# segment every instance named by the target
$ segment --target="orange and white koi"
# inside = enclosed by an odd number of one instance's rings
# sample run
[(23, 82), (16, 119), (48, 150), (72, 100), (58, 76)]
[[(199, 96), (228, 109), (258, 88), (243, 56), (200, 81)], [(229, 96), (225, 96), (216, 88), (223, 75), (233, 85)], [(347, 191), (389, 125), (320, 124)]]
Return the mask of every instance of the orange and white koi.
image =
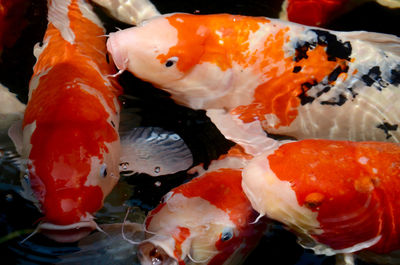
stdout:
[(251, 156), (245, 154), (238, 148), (233, 148), (229, 154), (212, 163), (209, 169), (201, 175), (184, 184), (173, 189), (164, 196), (163, 202), (150, 212), (145, 221), (146, 230), (152, 235), (139, 244), (138, 256), (142, 265), (156, 264), (241, 264), (245, 258), (256, 245), (267, 227), (267, 221), (252, 223), (258, 215), (252, 208), (241, 187), (242, 178), (241, 174), (243, 166), (247, 164), (248, 160)]
[(254, 158), (243, 171), (242, 187), (256, 211), (286, 225), (299, 235), (303, 246), (312, 249), (318, 254), (332, 255), (356, 253), (365, 260), (381, 264), (399, 264), (400, 242), (399, 238), (400, 216), (400, 202), (397, 195), (400, 190), (400, 144), (379, 142), (359, 142), (324, 140), (305, 140), (283, 144)]
[(27, 173), (32, 191), (38, 205), (44, 215), (43, 219), (38, 228), (49, 237), (59, 241), (75, 241), (84, 236), (97, 227), (92, 214), (101, 208), (105, 197), (112, 189), (119, 178), (120, 145), (118, 132), (120, 107), (117, 97), (122, 91), (118, 84), (108, 77), (114, 72), (112, 65), (106, 62), (105, 29), (87, 2), (83, 0), (49, 0), (48, 5), (48, 26), (42, 44), (35, 46), (34, 53), (37, 59), (29, 87), (29, 98), (22, 124), (22, 137), (19, 148), (23, 158), (27, 159)]
[(392, 35), (364, 32), (338, 32), (319, 29), (273, 19), (222, 14), (212, 15), (193, 15), (176, 13), (150, 19), (138, 26), (110, 34), (107, 45), (117, 67), (121, 70), (128, 70), (140, 78), (170, 93), (175, 101), (195, 109), (204, 109), (224, 136), (242, 145), (247, 153), (255, 154), (259, 151), (252, 147), (266, 144), (265, 149), (275, 145), (275, 141), (265, 141), (265, 133), (285, 135), (299, 139), (318, 138), (345, 140), (369, 140), (400, 141), (400, 109), (398, 104), (400, 80), (400, 39)]
[[(372, 0), (285, 0), (282, 5), (282, 10), (280, 14), (280, 18), (283, 19), (302, 24), (312, 26), (324, 26), (328, 24), (336, 18), (348, 11), (364, 3), (374, 1)], [(396, 0), (376, 0), (376, 2), (384, 6), (392, 8), (400, 8), (400, 1)]]

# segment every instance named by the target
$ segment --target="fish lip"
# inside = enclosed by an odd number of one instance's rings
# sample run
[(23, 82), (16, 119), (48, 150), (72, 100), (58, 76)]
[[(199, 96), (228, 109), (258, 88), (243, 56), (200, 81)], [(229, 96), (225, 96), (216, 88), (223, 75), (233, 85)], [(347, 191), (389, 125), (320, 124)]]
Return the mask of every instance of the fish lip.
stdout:
[(121, 47), (119, 47), (118, 42), (118, 38), (117, 36), (118, 32), (114, 33), (110, 33), (106, 45), (108, 53), (111, 55), (112, 59), (118, 70), (119, 70), (123, 71), (127, 69), (127, 58), (122, 57)]
[(62, 243), (68, 243), (75, 242), (85, 237), (98, 227), (96, 223), (92, 220), (87, 220), (67, 225), (60, 225), (49, 222), (44, 222), (38, 225), (38, 230), (47, 237), (55, 241)]
[(141, 265), (147, 265), (158, 264), (167, 265), (175, 265), (179, 264), (175, 257), (170, 256), (161, 246), (158, 246), (146, 240), (139, 244), (138, 251), (138, 257)]

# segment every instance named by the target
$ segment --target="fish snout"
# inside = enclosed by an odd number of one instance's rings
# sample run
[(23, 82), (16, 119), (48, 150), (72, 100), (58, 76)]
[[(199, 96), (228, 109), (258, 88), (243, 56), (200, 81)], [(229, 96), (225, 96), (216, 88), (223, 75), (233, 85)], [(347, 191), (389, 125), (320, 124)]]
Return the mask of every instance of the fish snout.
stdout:
[(106, 44), (108, 53), (110, 54), (112, 59), (118, 70), (123, 71), (127, 69), (128, 58), (125, 56), (124, 49), (121, 45), (121, 38), (119, 38), (120, 33), (116, 32), (117, 33), (110, 33), (110, 37), (108, 39)]
[(178, 264), (177, 260), (172, 257), (169, 255), (167, 253), (163, 248), (152, 243), (147, 241), (145, 241), (139, 245), (138, 252), (138, 257), (142, 265), (155, 265), (153, 264), (162, 265), (176, 265)]

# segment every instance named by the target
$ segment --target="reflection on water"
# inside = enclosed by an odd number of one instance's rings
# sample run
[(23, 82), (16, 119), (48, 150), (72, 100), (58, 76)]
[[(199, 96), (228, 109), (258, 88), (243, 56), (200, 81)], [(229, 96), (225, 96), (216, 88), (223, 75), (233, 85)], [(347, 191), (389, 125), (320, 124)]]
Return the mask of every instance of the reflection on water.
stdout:
[[(86, 238), (77, 243), (61, 244), (51, 241), (38, 233), (22, 243), (34, 230), (41, 215), (33, 204), (21, 196), (21, 191), (19, 165), (20, 161), (11, 142), (4, 134), (0, 134), (0, 251), (2, 258), (7, 257), (7, 264), (137, 264), (135, 245), (123, 239), (121, 233), (121, 225), (129, 208), (128, 221), (142, 223), (147, 212), (158, 204), (162, 196), (172, 188), (191, 179), (184, 171), (171, 175), (153, 178), (143, 174), (122, 177), (120, 182), (107, 198), (103, 209), (96, 214), (96, 220), (102, 227), (104, 233), (96, 231)], [(157, 126), (179, 134), (193, 153), (194, 164), (207, 163), (229, 149), (232, 144), (223, 138), (202, 111), (195, 111), (175, 105), (167, 95), (136, 79), (128, 73), (124, 73), (120, 80), (127, 94), (131, 95), (130, 100), (124, 100), (124, 107), (136, 111), (138, 126)], [(28, 84), (34, 62), (32, 51), (33, 44), (42, 39), (46, 24), (45, 0), (33, 0), (27, 16), (29, 23), (18, 42), (12, 48), (3, 50), (0, 61), (0, 82), (6, 85), (26, 104)], [(334, 264), (334, 258), (321, 257), (314, 255), (309, 251), (305, 251), (297, 244), (294, 236), (276, 224), (273, 229), (264, 236), (259, 245), (247, 259), (246, 264), (260, 264), (260, 259), (266, 264), (294, 265), (323, 265)], [(202, 13), (224, 12), (254, 15), (274, 16), (279, 9), (278, 1), (213, 1), (209, 0), (197, 1), (167, 1), (155, 0), (155, 4), (162, 13), (176, 11), (193, 12), (198, 10)], [(344, 16), (334, 23), (331, 28), (339, 30), (349, 30), (364, 29), (399, 34), (399, 29), (395, 27), (399, 12), (386, 10), (379, 6), (370, 4)], [(144, 238), (143, 233), (137, 226), (127, 223), (124, 229), (126, 237), (134, 242)], [(106, 18), (102, 15), (109, 31), (125, 26)], [(371, 20), (369, 24), (366, 19), (380, 14), (381, 18)]]

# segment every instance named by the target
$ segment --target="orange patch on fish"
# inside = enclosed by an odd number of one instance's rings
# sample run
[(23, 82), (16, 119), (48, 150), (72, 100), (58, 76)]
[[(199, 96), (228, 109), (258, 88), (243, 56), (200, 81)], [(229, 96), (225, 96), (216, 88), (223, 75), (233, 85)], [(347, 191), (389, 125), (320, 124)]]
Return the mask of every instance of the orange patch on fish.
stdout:
[(179, 232), (172, 235), (173, 239), (174, 237), (175, 243), (174, 256), (177, 257), (181, 257), (182, 255), (182, 244), (190, 235), (190, 231), (188, 228), (184, 227), (178, 227)]
[[(380, 235), (383, 239), (369, 249), (379, 253), (385, 253), (400, 248), (400, 244), (397, 233), (392, 233), (400, 228), (400, 202), (397, 197), (399, 190), (395, 188), (400, 186), (400, 170), (398, 166), (400, 154), (400, 144), (376, 142), (359, 142), (316, 140), (304, 140), (283, 145), (268, 157), (270, 168), (280, 180), (290, 182), (292, 190), (296, 193), (297, 199), (300, 206), (305, 206), (318, 213), (317, 219), (324, 232), (313, 236), (320, 242), (326, 244), (335, 249), (341, 249), (350, 247), (358, 243), (370, 240)], [(352, 229), (352, 233), (347, 235), (339, 231), (346, 229)], [(371, 178), (371, 172), (375, 172), (380, 176)], [(310, 173), (314, 176), (314, 180), (310, 179)]]
[[(298, 114), (297, 108), (301, 102), (299, 95), (306, 92), (310, 88), (302, 84), (308, 83), (311, 84), (319, 83), (338, 67), (342, 68), (346, 67), (347, 63), (345, 59), (328, 60), (325, 45), (318, 45), (313, 49), (307, 52), (308, 59), (303, 59), (297, 62), (291, 57), (286, 57), (282, 48), (286, 40), (285, 34), (287, 30), (283, 29), (278, 32), (275, 36), (269, 36), (264, 44), (263, 59), (261, 67), (263, 74), (267, 81), (260, 85), (255, 90), (253, 102), (248, 105), (238, 106), (230, 112), (238, 117), (246, 123), (257, 120), (262, 121), (266, 120), (266, 114), (274, 114), (280, 120), (272, 127), (277, 128), (284, 126), (289, 126), (296, 118)], [(299, 72), (292, 71), (296, 67), (302, 67)], [(279, 62), (278, 66), (268, 66), (269, 62), (272, 65), (277, 62)]]
[[(196, 185), (197, 189), (192, 189), (192, 186), (184, 185), (177, 187), (173, 192), (180, 193), (188, 198), (195, 197), (200, 197), (209, 202), (213, 205), (225, 211), (229, 209), (230, 220), (238, 225), (243, 225), (242, 222), (246, 222), (246, 220), (236, 220), (234, 217), (249, 211), (249, 205), (243, 202), (247, 202), (248, 200), (241, 187), (241, 170), (225, 169), (219, 169), (218, 171), (207, 173), (207, 175), (212, 175), (214, 178), (195, 178), (192, 180), (193, 186)], [(235, 194), (235, 196), (231, 196), (232, 200), (227, 200), (221, 197), (221, 193), (225, 193), (226, 196), (230, 196), (230, 194)], [(228, 181), (220, 181), (225, 178), (230, 180)]]
[[(178, 41), (176, 45), (170, 48), (167, 54), (162, 54), (157, 57), (161, 63), (165, 63), (167, 59), (177, 55), (178, 59), (177, 67), (180, 71), (185, 72), (195, 65), (207, 62), (215, 64), (223, 71), (231, 68), (234, 61), (240, 64), (246, 64), (247, 60), (249, 44), (248, 40), (250, 34), (258, 30), (260, 27), (259, 23), (267, 23), (270, 21), (265, 18), (254, 18), (250, 20), (244, 17), (224, 14), (220, 15), (196, 16), (185, 14), (177, 14), (166, 17), (170, 24), (177, 29), (178, 37)], [(186, 36), (194, 36), (189, 38)], [(193, 35), (193, 32), (198, 33)]]

